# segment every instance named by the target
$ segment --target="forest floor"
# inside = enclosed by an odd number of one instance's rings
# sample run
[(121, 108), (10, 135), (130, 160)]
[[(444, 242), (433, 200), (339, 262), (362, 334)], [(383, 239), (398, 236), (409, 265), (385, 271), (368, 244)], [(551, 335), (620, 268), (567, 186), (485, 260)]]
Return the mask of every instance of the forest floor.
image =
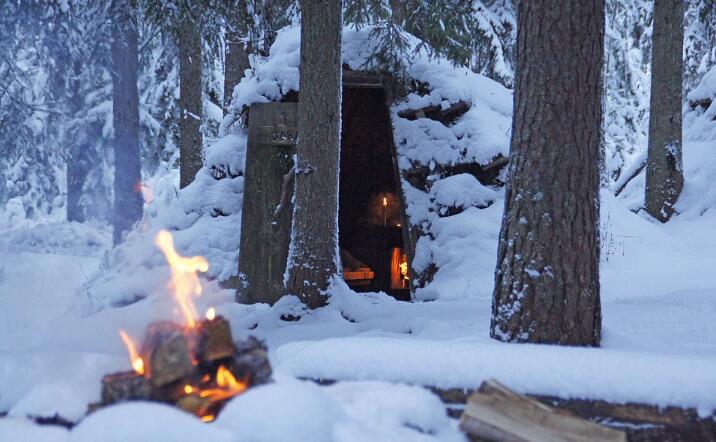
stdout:
[[(295, 298), (286, 298), (272, 308), (265, 305), (244, 306), (233, 303), (233, 293), (209, 283), (198, 304), (200, 312), (212, 305), (231, 321), (235, 336), (257, 335), (267, 341), (277, 383), (267, 387), (259, 387), (233, 400), (214, 424), (204, 425), (192, 417), (162, 405), (138, 403), (113, 407), (89, 416), (72, 430), (35, 425), (24, 417), (59, 415), (72, 422), (82, 419), (88, 403), (98, 400), (102, 375), (130, 367), (117, 331), (122, 328), (139, 337), (147, 324), (158, 318), (175, 318), (176, 307), (171, 296), (156, 296), (125, 307), (86, 312), (77, 290), (98, 267), (108, 232), (96, 226), (62, 225), (33, 227), (34, 236), (16, 229), (4, 233), (6, 253), (0, 256), (0, 412), (8, 412), (10, 418), (0, 419), (0, 440), (192, 440), (245, 440), (250, 435), (262, 440), (341, 440), (462, 440), (454, 421), (446, 418), (444, 405), (423, 386), (473, 388), (492, 376), (520, 392), (566, 397), (693, 407), (706, 415), (716, 409), (716, 272), (716, 213), (712, 210), (698, 217), (677, 217), (664, 226), (628, 211), (622, 202), (603, 194), (602, 211), (602, 287), (603, 347), (591, 349), (497, 343), (489, 338), (490, 286), (475, 287), (475, 295), (466, 299), (416, 303), (398, 302), (383, 294), (357, 294), (337, 283), (329, 307), (306, 313)], [(76, 240), (47, 246), (39, 232), (60, 232)], [(345, 381), (323, 388), (297, 378), (327, 379)], [(280, 319), (288, 314), (300, 319), (294, 322)], [(490, 272), (492, 262), (475, 271)]]

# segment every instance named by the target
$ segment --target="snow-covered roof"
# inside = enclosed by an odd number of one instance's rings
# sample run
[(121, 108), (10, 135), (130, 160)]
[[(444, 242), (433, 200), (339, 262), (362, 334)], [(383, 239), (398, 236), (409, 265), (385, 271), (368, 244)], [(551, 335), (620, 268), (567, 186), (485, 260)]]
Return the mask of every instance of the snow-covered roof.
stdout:
[[(418, 274), (425, 272), (434, 264), (438, 267), (437, 279), (441, 279), (441, 273), (451, 274), (450, 265), (472, 261), (466, 256), (437, 257), (445, 253), (436, 250), (439, 244), (449, 242), (454, 229), (449, 228), (451, 222), (465, 224), (467, 218), (482, 216), (479, 211), (466, 211), (471, 207), (484, 207), (494, 200), (494, 192), (468, 174), (451, 176), (450, 166), (468, 163), (486, 165), (500, 155), (508, 157), (512, 109), (512, 93), (502, 85), (465, 67), (458, 67), (444, 59), (429, 57), (427, 50), (415, 51), (421, 41), (409, 34), (404, 34), (409, 47), (402, 61), (409, 79), (426, 86), (427, 90), (412, 91), (390, 104), (394, 141), (397, 147), (398, 165), (403, 173), (418, 168), (426, 168), (428, 177), (425, 188), (417, 188), (404, 179), (401, 183), (406, 202), (406, 211), (411, 225), (419, 227), (420, 232), (413, 267)], [(300, 40), (300, 27), (289, 27), (281, 30), (267, 58), (253, 58), (253, 68), (234, 90), (232, 110), (237, 115), (252, 103), (278, 101), (288, 94), (299, 90)], [(344, 27), (342, 46), (342, 63), (353, 70), (372, 70), (368, 57), (377, 49), (371, 37), (372, 26), (359, 29)], [(450, 124), (433, 119), (400, 117), (408, 110), (416, 110), (434, 106), (446, 110), (452, 105), (459, 102), (467, 103), (470, 109)], [(451, 213), (460, 217), (446, 216), (446, 200), (453, 198), (456, 205)], [(479, 196), (468, 201), (459, 195), (465, 195), (465, 183)], [(418, 298), (430, 299), (436, 296), (435, 291), (418, 291)], [(466, 296), (466, 291), (458, 289), (456, 296)], [(469, 281), (462, 287), (470, 287), (469, 276), (462, 274)]]

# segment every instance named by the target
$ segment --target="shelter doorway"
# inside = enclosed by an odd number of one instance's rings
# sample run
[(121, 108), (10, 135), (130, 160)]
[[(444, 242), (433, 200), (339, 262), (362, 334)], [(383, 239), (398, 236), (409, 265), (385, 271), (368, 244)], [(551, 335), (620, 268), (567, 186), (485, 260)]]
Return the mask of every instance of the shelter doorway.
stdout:
[(355, 291), (383, 291), (401, 300), (410, 300), (408, 255), (407, 251), (408, 233), (399, 178), (391, 121), (386, 103), (386, 93), (383, 87), (354, 87), (344, 84), (342, 107), (342, 120), (339, 201), (339, 240), (345, 280)]

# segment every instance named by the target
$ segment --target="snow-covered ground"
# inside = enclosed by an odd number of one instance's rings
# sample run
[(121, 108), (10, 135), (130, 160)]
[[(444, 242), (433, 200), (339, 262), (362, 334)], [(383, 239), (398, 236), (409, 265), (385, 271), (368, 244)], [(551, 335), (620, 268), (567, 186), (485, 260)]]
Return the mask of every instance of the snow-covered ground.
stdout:
[[(233, 293), (210, 283), (198, 303), (200, 312), (212, 305), (231, 320), (236, 336), (257, 335), (268, 341), (277, 382), (233, 400), (219, 420), (209, 425), (160, 404), (131, 404), (112, 407), (88, 417), (71, 431), (32, 425), (25, 417), (59, 415), (74, 422), (82, 418), (87, 403), (98, 400), (101, 375), (130, 367), (117, 331), (122, 327), (138, 337), (151, 320), (176, 317), (178, 313), (172, 297), (164, 293), (121, 308), (105, 309), (90, 315), (76, 291), (99, 264), (98, 252), (85, 257), (94, 249), (76, 244), (100, 240), (106, 233), (91, 226), (62, 252), (56, 248), (50, 253), (6, 251), (2, 256), (0, 286), (0, 411), (8, 411), (10, 418), (0, 419), (0, 440), (153, 440), (189, 440), (195, 434), (199, 440), (284, 440), (300, 435), (316, 440), (461, 440), (454, 421), (447, 419), (444, 406), (427, 390), (410, 384), (443, 387), (474, 387), (491, 376), (522, 392), (693, 407), (705, 414), (716, 410), (716, 280), (712, 273), (716, 266), (716, 213), (713, 209), (698, 217), (679, 216), (664, 226), (628, 211), (623, 203), (604, 192), (602, 207), (603, 229), (602, 292), (604, 327), (602, 349), (502, 344), (488, 338), (491, 283), (501, 203), (482, 211), (486, 221), (476, 246), (484, 248), (484, 262), (470, 271), (481, 274), (471, 298), (412, 303), (399, 302), (382, 294), (355, 294), (338, 281), (330, 306), (309, 313), (292, 297), (271, 308), (265, 305), (246, 306), (233, 303)], [(298, 377), (346, 380), (329, 388), (299, 381)], [(279, 319), (287, 313), (302, 317), (297, 322)]]

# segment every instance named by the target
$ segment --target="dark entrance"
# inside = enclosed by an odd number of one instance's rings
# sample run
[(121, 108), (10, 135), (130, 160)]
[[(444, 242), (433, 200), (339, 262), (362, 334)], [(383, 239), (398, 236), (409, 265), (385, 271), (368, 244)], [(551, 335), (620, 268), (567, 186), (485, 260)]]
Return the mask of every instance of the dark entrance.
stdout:
[(385, 90), (381, 87), (344, 87), (342, 107), (342, 122), (340, 170), (339, 237), (345, 280), (355, 291), (383, 291), (401, 300), (410, 300), (407, 257), (405, 245), (406, 235), (404, 213), (397, 169), (391, 122), (386, 104)]

